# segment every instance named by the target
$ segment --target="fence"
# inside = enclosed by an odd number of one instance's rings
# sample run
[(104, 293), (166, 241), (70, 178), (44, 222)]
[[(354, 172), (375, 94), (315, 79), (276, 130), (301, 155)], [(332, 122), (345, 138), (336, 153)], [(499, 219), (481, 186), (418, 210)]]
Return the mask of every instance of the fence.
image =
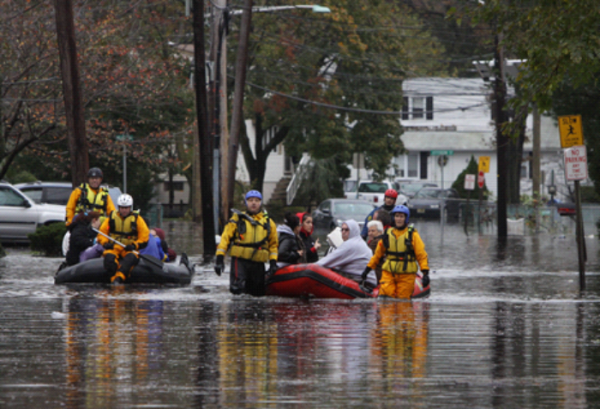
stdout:
[[(531, 205), (507, 205), (508, 234), (529, 235), (544, 233), (555, 235), (574, 235), (576, 230), (575, 216), (561, 216), (555, 206), (542, 206), (537, 209)], [(460, 222), (464, 224), (466, 218), (466, 224), (470, 228), (488, 231), (495, 229), (497, 222), (497, 212), (496, 203), (483, 202), (480, 209), (477, 202), (469, 202), (469, 206), (465, 201), (461, 206)], [(600, 219), (600, 205), (583, 205), (582, 206), (582, 215), (585, 235), (598, 235), (598, 230), (596, 224)], [(539, 210), (539, 216), (536, 216), (536, 210)]]

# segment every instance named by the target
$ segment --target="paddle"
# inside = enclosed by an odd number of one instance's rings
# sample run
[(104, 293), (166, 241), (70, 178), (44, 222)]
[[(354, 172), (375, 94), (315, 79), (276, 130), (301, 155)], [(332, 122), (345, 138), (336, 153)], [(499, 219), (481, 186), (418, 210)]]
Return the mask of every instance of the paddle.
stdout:
[[(150, 263), (154, 264), (162, 269), (164, 267), (163, 266), (162, 262), (156, 260), (146, 255), (142, 254), (135, 250), (132, 250), (132, 252)], [(94, 228), (92, 228), (92, 230), (124, 248), (126, 247), (126, 245), (113, 238)]]

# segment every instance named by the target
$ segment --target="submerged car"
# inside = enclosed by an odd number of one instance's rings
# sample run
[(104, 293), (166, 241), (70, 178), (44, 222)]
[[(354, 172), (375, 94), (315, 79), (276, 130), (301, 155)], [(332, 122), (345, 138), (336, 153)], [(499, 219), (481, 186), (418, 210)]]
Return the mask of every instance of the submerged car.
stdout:
[(440, 218), (442, 206), (444, 207), (444, 213), (447, 219), (458, 219), (460, 214), (460, 207), (461, 201), (458, 192), (454, 189), (445, 189), (428, 187), (424, 187), (417, 192), (413, 198), (409, 200), (408, 207), (411, 213), (411, 217), (421, 217)]
[(334, 199), (328, 199), (320, 203), (313, 213), (313, 221), (315, 229), (330, 231), (336, 227), (340, 227), (345, 220), (352, 219), (358, 222), (361, 229), (367, 216), (376, 206), (370, 203), (360, 199), (349, 199), (338, 198)]
[(66, 212), (66, 206), (50, 204), (38, 204), (10, 184), (4, 182), (0, 182), (0, 241), (5, 242), (29, 242), (28, 234), (35, 232), (38, 227), (54, 223), (64, 223)]

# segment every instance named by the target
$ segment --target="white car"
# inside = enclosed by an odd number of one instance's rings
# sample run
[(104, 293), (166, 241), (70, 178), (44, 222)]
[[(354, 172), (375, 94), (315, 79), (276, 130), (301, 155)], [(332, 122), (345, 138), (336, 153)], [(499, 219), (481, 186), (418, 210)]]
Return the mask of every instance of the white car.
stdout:
[(406, 205), (408, 201), (408, 198), (400, 192), (398, 183), (389, 181), (382, 181), (378, 182), (372, 181), (360, 181), (358, 188), (358, 199), (365, 200), (378, 206), (382, 206), (384, 203), (384, 195), (386, 190), (393, 189), (399, 194), (396, 200), (396, 205)]
[(4, 182), (0, 182), (0, 242), (28, 242), (28, 234), (35, 232), (38, 227), (54, 223), (64, 223), (66, 214), (66, 206), (49, 204), (37, 204), (32, 200), (9, 183)]

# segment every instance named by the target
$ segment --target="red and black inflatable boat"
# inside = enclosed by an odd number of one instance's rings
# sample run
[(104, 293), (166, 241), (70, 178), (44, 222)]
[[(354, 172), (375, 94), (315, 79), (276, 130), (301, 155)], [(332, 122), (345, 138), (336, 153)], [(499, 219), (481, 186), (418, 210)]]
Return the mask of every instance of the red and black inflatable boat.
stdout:
[[(266, 295), (289, 297), (333, 298), (342, 299), (367, 298), (377, 298), (379, 291), (379, 287), (374, 288), (372, 292), (365, 291), (358, 283), (333, 271), (315, 264), (296, 264), (279, 269), (267, 282)], [(419, 272), (415, 281), (415, 287), (412, 298), (422, 298), (428, 296), (430, 292), (430, 286), (423, 288), (421, 279), (423, 275)]]

